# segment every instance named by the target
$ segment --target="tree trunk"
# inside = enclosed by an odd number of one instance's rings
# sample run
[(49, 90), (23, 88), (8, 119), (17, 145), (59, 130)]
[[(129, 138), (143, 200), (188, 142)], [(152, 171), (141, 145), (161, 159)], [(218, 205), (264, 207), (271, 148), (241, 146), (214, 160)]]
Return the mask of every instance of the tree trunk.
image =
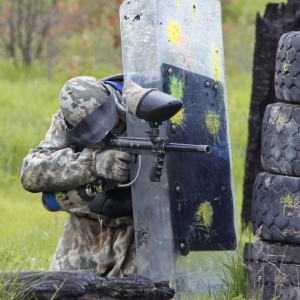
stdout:
[(91, 271), (72, 271), (46, 272), (34, 271), (32, 272), (10, 272), (2, 273), (0, 277), (2, 282), (5, 286), (10, 295), (14, 294), (17, 299), (35, 299), (39, 300), (60, 299), (78, 299), (82, 300), (93, 299), (113, 300), (122, 299), (151, 299), (155, 300), (162, 299), (172, 299), (175, 293), (173, 289), (169, 288), (168, 282), (154, 283), (148, 279), (137, 275), (127, 274), (121, 278), (102, 278), (99, 273)]

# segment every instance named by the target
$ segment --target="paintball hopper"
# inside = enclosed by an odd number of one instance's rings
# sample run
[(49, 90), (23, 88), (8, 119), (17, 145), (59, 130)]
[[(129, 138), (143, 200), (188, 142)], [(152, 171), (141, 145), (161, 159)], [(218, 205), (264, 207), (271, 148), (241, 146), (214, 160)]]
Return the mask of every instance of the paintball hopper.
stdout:
[(182, 107), (182, 102), (179, 100), (165, 93), (161, 92), (157, 90), (153, 90), (148, 93), (141, 99), (137, 108), (136, 115), (137, 117), (146, 121), (156, 123), (160, 123), (169, 119), (175, 115)]
[(161, 123), (169, 119), (175, 115), (182, 107), (182, 102), (179, 100), (165, 93), (161, 92), (154, 88), (144, 88), (140, 86), (131, 80), (125, 82), (122, 96), (128, 110), (128, 112), (143, 120), (147, 122), (156, 123)]

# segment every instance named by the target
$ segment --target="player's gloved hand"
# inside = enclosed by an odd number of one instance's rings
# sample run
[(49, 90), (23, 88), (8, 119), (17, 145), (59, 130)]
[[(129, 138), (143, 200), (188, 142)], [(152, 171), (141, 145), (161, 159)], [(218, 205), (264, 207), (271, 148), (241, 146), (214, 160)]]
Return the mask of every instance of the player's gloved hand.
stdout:
[(109, 179), (119, 182), (125, 182), (128, 178), (129, 174), (129, 170), (130, 164), (134, 162), (134, 157), (131, 155), (125, 152), (114, 150), (106, 150), (99, 153), (95, 156), (95, 166), (96, 172), (99, 177), (103, 177)]
[(155, 88), (143, 88), (132, 81), (128, 80), (129, 81), (126, 81), (123, 88), (122, 97), (125, 104), (129, 112), (130, 113), (136, 116), (137, 109), (141, 99), (150, 92), (156, 90)]

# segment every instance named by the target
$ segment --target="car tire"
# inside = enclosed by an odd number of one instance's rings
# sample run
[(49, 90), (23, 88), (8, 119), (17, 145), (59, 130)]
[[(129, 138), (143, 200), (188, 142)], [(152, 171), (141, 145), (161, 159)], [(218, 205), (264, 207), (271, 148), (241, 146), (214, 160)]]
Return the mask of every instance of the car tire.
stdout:
[(253, 232), (256, 236), (264, 240), (279, 242), (300, 244), (300, 177), (293, 177), (274, 174), (265, 172), (257, 175), (254, 186), (253, 195), (253, 203), (251, 216)]
[(277, 98), (282, 101), (300, 103), (300, 32), (294, 31), (282, 35), (279, 41), (276, 55), (275, 76), (275, 93)]
[(260, 296), (260, 299), (300, 299), (300, 288), (299, 284), (300, 272), (299, 257), (300, 245), (285, 244), (263, 241), (257, 241), (245, 244), (244, 253), (244, 260), (248, 282), (251, 293), (251, 297)]
[(265, 171), (266, 171), (283, 175), (296, 176), (300, 176), (300, 105), (285, 103), (276, 103), (268, 105), (265, 111), (262, 127), (262, 135), (261, 158), (262, 165)]

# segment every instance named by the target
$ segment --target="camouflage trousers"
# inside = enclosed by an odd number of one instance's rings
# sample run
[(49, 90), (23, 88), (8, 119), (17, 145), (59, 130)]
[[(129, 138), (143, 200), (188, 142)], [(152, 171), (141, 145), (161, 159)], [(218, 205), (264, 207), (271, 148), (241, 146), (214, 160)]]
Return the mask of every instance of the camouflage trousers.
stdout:
[(133, 221), (131, 217), (112, 218), (96, 215), (96, 218), (89, 218), (82, 216), (71, 214), (65, 223), (62, 235), (58, 243), (56, 251), (51, 261), (50, 270), (56, 271), (63, 270), (95, 270), (104, 276), (111, 277), (121, 277), (125, 273), (136, 273), (135, 254), (135, 247)]

